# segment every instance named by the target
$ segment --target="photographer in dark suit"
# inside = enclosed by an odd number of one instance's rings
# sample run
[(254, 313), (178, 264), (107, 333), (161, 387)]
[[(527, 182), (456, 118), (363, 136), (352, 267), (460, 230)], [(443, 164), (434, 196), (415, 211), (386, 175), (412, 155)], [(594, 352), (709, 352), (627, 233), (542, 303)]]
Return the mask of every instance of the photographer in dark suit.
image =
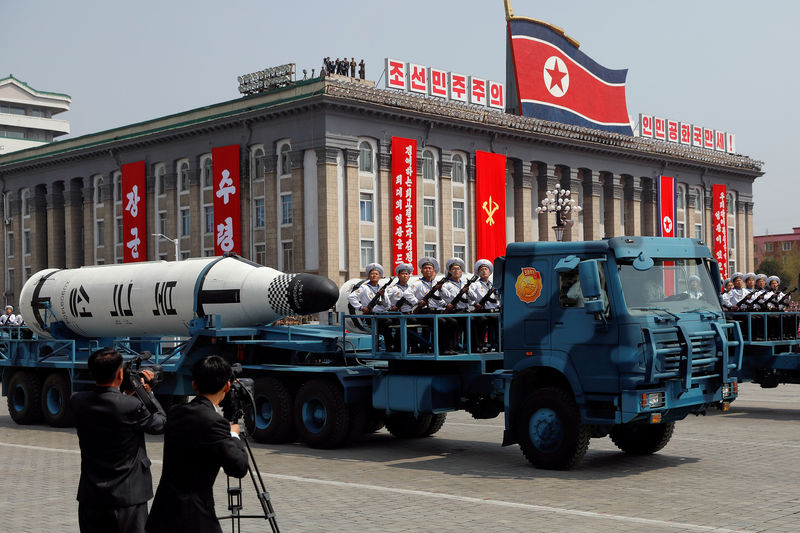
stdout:
[[(120, 387), (124, 378), (122, 355), (112, 348), (103, 348), (92, 353), (88, 360), (88, 369), (97, 386), (93, 391), (75, 393), (70, 400), (71, 408), (74, 413), (81, 452), (81, 473), (77, 497), (79, 504), (79, 524), (81, 533), (94, 532), (143, 532), (147, 516), (147, 502), (153, 495), (150, 461), (146, 452), (144, 434), (161, 434), (165, 424), (165, 412), (151, 394), (154, 412), (149, 411), (137, 397), (120, 393)], [(148, 381), (154, 377), (151, 371), (143, 369), (142, 373)], [(144, 384), (145, 390), (149, 392), (149, 386)]]
[(215, 408), (230, 390), (232, 373), (230, 365), (219, 356), (210, 356), (196, 362), (192, 368), (193, 387), (197, 395), (191, 403), (174, 406), (170, 411), (165, 433), (163, 471), (147, 523), (147, 531), (153, 533), (204, 532), (222, 532), (214, 509), (213, 486), (220, 467), (229, 475), (238, 478), (244, 477), (248, 470), (248, 457), (244, 444), (239, 438), (240, 428), (238, 424), (232, 424), (216, 412)]

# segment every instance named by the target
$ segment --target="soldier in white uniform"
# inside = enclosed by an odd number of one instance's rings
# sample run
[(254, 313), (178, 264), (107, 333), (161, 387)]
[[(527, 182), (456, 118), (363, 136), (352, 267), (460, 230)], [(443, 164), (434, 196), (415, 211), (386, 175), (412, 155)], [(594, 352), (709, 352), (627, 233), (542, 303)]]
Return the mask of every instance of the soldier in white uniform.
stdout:
[(689, 277), (689, 283), (688, 292), (689, 298), (694, 299), (700, 299), (704, 296), (700, 286), (700, 278), (694, 274)]
[[(468, 295), (464, 294), (457, 302), (454, 301), (458, 294), (467, 282), (462, 277), (465, 266), (464, 261), (458, 258), (450, 258), (445, 265), (450, 278), (442, 288), (442, 298), (446, 304), (445, 308), (446, 312), (459, 313), (466, 313), (468, 309)], [(444, 344), (441, 351), (442, 355), (453, 355), (457, 353), (460, 339), (466, 327), (466, 317), (442, 317), (439, 324), (440, 332), (440, 338), (444, 339)]]
[[(422, 277), (415, 282), (411, 287), (412, 293), (417, 300), (415, 313), (428, 314), (439, 314), (444, 310), (445, 304), (441, 296), (441, 289), (436, 289), (438, 282), (434, 279), (439, 270), (439, 266), (438, 262), (435, 258), (426, 256), (419, 259), (418, 263), (418, 267)], [(432, 344), (433, 320), (429, 318), (417, 318), (415, 322), (429, 329)], [(442, 343), (440, 330), (440, 346)]]
[(743, 274), (739, 272), (737, 272), (732, 275), (732, 280), (734, 284), (734, 288), (727, 292), (722, 298), (723, 307), (727, 310), (732, 311), (739, 311), (737, 304), (751, 292), (744, 287)]
[[(395, 273), (398, 279), (397, 283), (390, 285), (386, 292), (390, 306), (389, 310), (393, 312), (400, 312), (407, 315), (413, 311), (418, 302), (417, 299), (408, 283), (413, 268), (412, 264), (402, 263), (395, 268)], [(398, 328), (393, 336), (392, 351), (401, 351), (401, 342), (402, 334)], [(399, 326), (401, 320), (393, 318), (392, 323)]]
[(745, 274), (744, 278), (745, 286), (751, 292), (755, 290), (756, 277), (755, 273), (750, 272)]
[[(389, 310), (389, 302), (386, 294), (379, 294), (383, 287), (379, 282), (384, 273), (383, 267), (377, 263), (370, 263), (366, 268), (368, 280), (348, 295), (348, 302), (355, 311), (360, 311), (364, 314), (384, 313)], [(390, 319), (376, 319), (378, 334), (384, 338), (384, 343), (387, 350), (391, 347), (392, 341), (391, 331), (390, 327), (392, 322)]]
[(13, 314), (14, 309), (12, 305), (6, 305), (5, 309), (5, 313), (0, 317), (0, 326), (7, 326), (5, 327), (17, 326), (17, 315)]
[[(474, 268), (479, 277), (478, 281), (472, 284), (469, 291), (470, 303), (474, 308), (475, 313), (497, 313), (500, 307), (499, 296), (494, 292), (491, 277), (493, 273), (493, 264), (485, 259), (480, 259), (475, 264)], [(498, 347), (498, 318), (482, 316), (472, 319), (472, 346), (474, 351), (487, 352)]]

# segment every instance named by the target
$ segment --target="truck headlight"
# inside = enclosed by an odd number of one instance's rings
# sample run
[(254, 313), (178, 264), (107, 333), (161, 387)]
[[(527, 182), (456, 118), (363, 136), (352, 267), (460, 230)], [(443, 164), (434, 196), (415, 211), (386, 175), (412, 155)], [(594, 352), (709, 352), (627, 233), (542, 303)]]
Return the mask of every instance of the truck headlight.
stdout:
[(734, 382), (730, 383), (723, 383), (721, 392), (723, 398), (727, 398), (734, 397), (738, 395), (738, 382)]
[(661, 408), (665, 406), (665, 393), (663, 392), (642, 393), (640, 403), (642, 410)]

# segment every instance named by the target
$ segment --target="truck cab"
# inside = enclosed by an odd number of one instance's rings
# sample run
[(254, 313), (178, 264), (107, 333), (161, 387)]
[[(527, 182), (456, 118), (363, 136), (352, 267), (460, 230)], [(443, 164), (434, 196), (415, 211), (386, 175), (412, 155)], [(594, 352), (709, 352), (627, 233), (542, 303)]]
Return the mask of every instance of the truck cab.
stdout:
[(714, 287), (719, 268), (705, 245), (690, 239), (643, 237), (617, 237), (600, 241), (515, 243), (508, 246), (505, 258), (498, 259), (495, 279), (502, 292), (505, 373), (507, 378), (505, 444), (518, 442), (529, 461), (536, 465), (551, 468), (569, 468), (585, 454), (590, 436), (610, 435), (617, 446), (629, 453), (653, 453), (668, 443), (675, 422), (691, 414), (700, 414), (710, 407), (725, 408), (737, 395), (737, 380), (731, 375), (741, 364), (742, 343), (739, 329), (725, 320)]

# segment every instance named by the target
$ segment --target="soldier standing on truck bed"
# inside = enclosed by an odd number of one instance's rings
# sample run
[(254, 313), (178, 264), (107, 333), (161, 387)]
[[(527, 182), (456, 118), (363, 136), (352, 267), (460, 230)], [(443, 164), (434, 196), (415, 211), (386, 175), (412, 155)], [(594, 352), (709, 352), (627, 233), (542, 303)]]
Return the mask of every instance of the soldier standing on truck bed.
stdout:
[[(486, 259), (479, 259), (474, 266), (474, 270), (479, 276), (479, 280), (470, 287), (469, 296), (469, 303), (474, 306), (474, 313), (498, 313), (500, 308), (499, 297), (494, 291), (491, 277), (493, 273), (493, 264)], [(498, 343), (498, 318), (482, 316), (472, 319), (472, 331), (473, 335), (472, 346), (474, 351), (481, 352), (487, 352), (493, 349), (497, 349)]]
[[(389, 301), (390, 311), (406, 314), (411, 313), (418, 302), (411, 288), (407, 283), (413, 270), (413, 265), (406, 263), (401, 263), (395, 267), (395, 273), (398, 278), (397, 283), (389, 287), (386, 292)], [(401, 345), (402, 333), (400, 329), (396, 329), (393, 336), (392, 351), (401, 351)], [(392, 324), (402, 328), (399, 319), (393, 319)]]
[[(384, 290), (384, 294), (380, 294), (382, 287), (378, 281), (384, 276), (384, 268), (378, 263), (372, 263), (366, 266), (368, 282), (363, 284), (357, 289), (350, 293), (348, 297), (348, 301), (356, 311), (361, 310), (363, 314), (384, 313), (389, 310), (388, 300)], [(392, 340), (390, 327), (392, 323), (391, 319), (376, 319), (378, 334), (383, 337), (386, 349), (390, 349)]]

